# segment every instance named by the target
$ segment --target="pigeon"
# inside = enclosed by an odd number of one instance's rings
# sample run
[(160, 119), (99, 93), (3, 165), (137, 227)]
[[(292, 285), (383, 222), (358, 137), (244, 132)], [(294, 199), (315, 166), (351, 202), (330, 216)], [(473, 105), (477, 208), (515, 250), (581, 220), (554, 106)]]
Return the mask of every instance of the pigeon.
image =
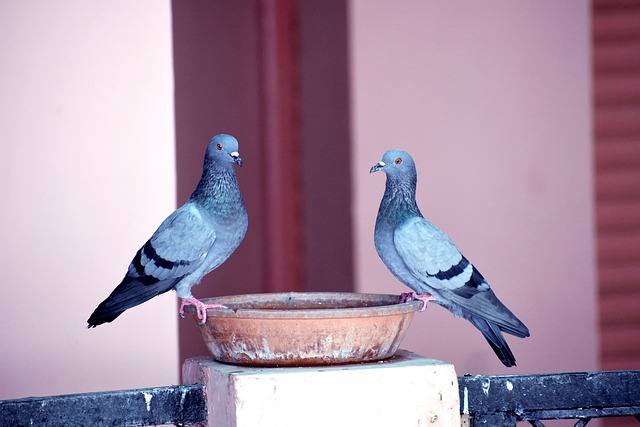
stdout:
[(381, 171), (386, 172), (386, 187), (378, 212), (375, 226), (374, 241), (378, 255), (397, 279), (413, 290), (415, 294), (402, 294), (401, 301), (416, 299), (423, 300), (422, 312), (428, 300), (451, 311), (454, 316), (467, 319), (480, 331), (503, 364), (508, 367), (515, 366), (515, 358), (504, 337), (503, 332), (522, 338), (529, 337), (529, 330), (496, 296), (480, 272), (460, 251), (453, 242), (444, 232), (424, 218), (416, 203), (417, 172), (413, 159), (407, 152), (400, 150), (388, 150), (381, 160), (370, 169), (370, 173)]
[(238, 150), (238, 142), (232, 135), (220, 134), (212, 138), (206, 149), (202, 176), (188, 201), (165, 219), (147, 242), (138, 250), (121, 282), (105, 300), (99, 304), (87, 321), (89, 328), (114, 320), (126, 310), (143, 303), (156, 296), (173, 289), (182, 300), (179, 313), (183, 318), (185, 305), (194, 305), (201, 325), (206, 321), (206, 310), (210, 308), (227, 308), (217, 304), (206, 304), (193, 297), (191, 290), (204, 276), (222, 264), (235, 250), (243, 240), (248, 226), (248, 218), (233, 166), (243, 166)]

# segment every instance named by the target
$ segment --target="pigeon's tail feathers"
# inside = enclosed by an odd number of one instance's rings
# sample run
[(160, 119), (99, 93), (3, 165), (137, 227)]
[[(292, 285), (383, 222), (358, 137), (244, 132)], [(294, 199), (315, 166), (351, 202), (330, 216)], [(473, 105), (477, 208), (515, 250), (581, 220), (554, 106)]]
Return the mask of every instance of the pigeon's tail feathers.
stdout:
[(456, 294), (448, 295), (452, 304), (447, 306), (455, 315), (466, 318), (475, 317), (484, 319), (493, 324), (501, 331), (520, 338), (530, 337), (529, 331), (525, 324), (521, 321), (498, 299), (493, 291), (489, 290), (477, 293), (469, 298), (462, 297)]
[(516, 317), (513, 314), (513, 322), (507, 323), (503, 323), (497, 324), (498, 328), (502, 331), (517, 337), (520, 338), (525, 338), (530, 336), (528, 328)]
[(87, 321), (88, 329), (106, 323), (111, 322), (128, 309), (143, 303), (156, 296), (166, 292), (173, 288), (182, 278), (175, 278), (168, 280), (159, 281), (149, 276), (145, 276), (134, 278), (127, 275), (123, 280), (105, 300), (96, 308)]
[(515, 366), (515, 358), (504, 337), (502, 332), (521, 338), (529, 337), (529, 330), (495, 295), (491, 289), (477, 293), (471, 297), (467, 298), (454, 294), (450, 295), (451, 301), (447, 304), (442, 304), (455, 315), (469, 320), (483, 335), (495, 353), (505, 366), (510, 367)]
[(506, 367), (511, 367), (516, 366), (516, 360), (501, 331), (501, 328), (491, 322), (481, 318), (475, 317), (469, 317), (468, 319), (483, 335), (497, 356)]

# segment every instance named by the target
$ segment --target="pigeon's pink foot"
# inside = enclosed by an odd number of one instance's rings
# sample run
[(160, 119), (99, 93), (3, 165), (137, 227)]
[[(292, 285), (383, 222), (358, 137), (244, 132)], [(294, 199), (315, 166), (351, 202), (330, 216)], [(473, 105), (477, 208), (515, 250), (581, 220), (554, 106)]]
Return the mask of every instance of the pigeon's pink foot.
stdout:
[(423, 305), (419, 311), (422, 312), (426, 310), (427, 302), (436, 300), (436, 298), (429, 294), (416, 294), (412, 292), (407, 293), (402, 293), (400, 296), (400, 303), (409, 302), (414, 300), (418, 300), (422, 301)]
[(179, 315), (184, 319), (184, 307), (187, 305), (192, 305), (196, 307), (198, 317), (199, 321), (199, 325), (203, 325), (206, 321), (207, 315), (207, 309), (214, 308), (227, 308), (226, 306), (219, 304), (207, 304), (202, 302), (194, 297), (189, 297), (191, 298), (183, 299), (179, 311)]

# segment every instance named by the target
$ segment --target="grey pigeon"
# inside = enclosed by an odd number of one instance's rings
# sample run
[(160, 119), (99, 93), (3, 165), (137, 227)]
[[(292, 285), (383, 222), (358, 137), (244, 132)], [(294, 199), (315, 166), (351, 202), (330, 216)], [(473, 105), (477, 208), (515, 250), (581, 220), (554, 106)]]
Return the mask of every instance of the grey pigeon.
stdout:
[(234, 170), (234, 163), (242, 167), (242, 161), (238, 151), (238, 142), (233, 136), (221, 134), (214, 137), (207, 146), (201, 180), (187, 202), (166, 218), (152, 236), (138, 251), (130, 264), (123, 280), (103, 302), (97, 307), (88, 320), (88, 327), (93, 327), (115, 319), (126, 310), (173, 289), (182, 300), (180, 315), (184, 316), (184, 305), (195, 305), (201, 324), (206, 321), (206, 309), (225, 307), (220, 305), (205, 304), (193, 297), (191, 290), (204, 276), (219, 266), (233, 253), (245, 236), (248, 224), (247, 215)]
[[(382, 171), (386, 173), (386, 186), (376, 220), (374, 240), (377, 253), (395, 277), (415, 292), (414, 298), (423, 300), (423, 310), (428, 299), (450, 311), (456, 316), (467, 319), (480, 331), (503, 364), (508, 367), (515, 366), (515, 359), (502, 333), (503, 332), (522, 338), (529, 336), (529, 330), (507, 307), (500, 302), (480, 272), (467, 260), (448, 236), (437, 227), (425, 219), (418, 208), (415, 197), (417, 180), (415, 163), (409, 154), (400, 150), (388, 150), (381, 161), (372, 167), (370, 172)], [(407, 299), (404, 293), (401, 299)]]

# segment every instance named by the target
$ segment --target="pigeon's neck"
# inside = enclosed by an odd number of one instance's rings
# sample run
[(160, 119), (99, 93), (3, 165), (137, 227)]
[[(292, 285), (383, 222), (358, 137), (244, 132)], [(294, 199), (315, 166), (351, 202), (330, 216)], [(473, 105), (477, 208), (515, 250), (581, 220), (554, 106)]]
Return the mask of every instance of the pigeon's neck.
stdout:
[(422, 215), (417, 205), (415, 196), (416, 192), (416, 178), (399, 180), (387, 179), (384, 197), (383, 196), (379, 214), (397, 224), (402, 222), (406, 219)]
[(242, 208), (244, 205), (239, 188), (235, 173), (232, 167), (222, 167), (215, 165), (205, 164), (202, 176), (190, 199), (196, 202), (213, 214), (227, 214)]

